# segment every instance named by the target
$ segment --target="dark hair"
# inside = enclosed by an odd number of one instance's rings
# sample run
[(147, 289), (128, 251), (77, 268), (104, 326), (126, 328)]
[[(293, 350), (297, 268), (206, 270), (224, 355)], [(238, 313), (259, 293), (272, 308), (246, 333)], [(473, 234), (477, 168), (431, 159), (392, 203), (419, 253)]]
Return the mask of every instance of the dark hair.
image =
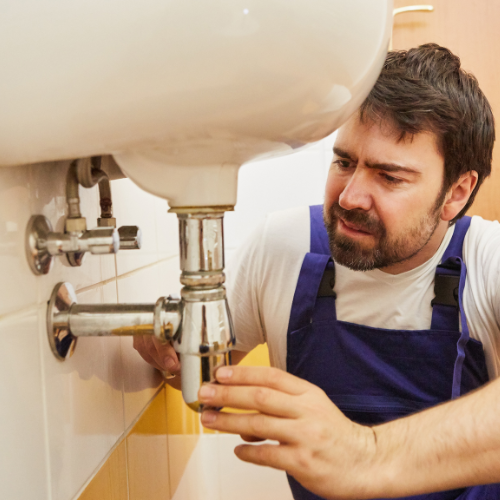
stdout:
[(494, 120), (489, 103), (480, 89), (476, 77), (460, 68), (460, 59), (445, 48), (433, 43), (429, 43), (406, 51), (393, 51), (389, 52), (380, 75), (374, 87), (360, 108), (360, 119), (365, 122), (367, 118), (373, 121), (388, 121), (400, 134), (400, 140), (421, 132), (433, 132), (437, 135), (439, 149), (444, 159), (445, 174), (442, 192), (446, 192), (459, 177), (469, 171), (476, 171), (478, 175), (478, 182), (466, 205), (452, 222), (462, 217), (471, 205), (480, 186), (484, 180), (491, 172), (492, 153), (495, 137)]

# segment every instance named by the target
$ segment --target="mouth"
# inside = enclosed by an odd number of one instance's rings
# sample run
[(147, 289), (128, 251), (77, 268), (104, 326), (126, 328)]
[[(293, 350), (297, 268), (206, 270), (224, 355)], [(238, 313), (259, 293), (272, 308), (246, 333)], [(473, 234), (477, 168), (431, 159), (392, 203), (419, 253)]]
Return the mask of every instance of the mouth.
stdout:
[(354, 224), (346, 221), (339, 217), (338, 220), (338, 224), (340, 231), (349, 236), (358, 237), (373, 236), (373, 234)]

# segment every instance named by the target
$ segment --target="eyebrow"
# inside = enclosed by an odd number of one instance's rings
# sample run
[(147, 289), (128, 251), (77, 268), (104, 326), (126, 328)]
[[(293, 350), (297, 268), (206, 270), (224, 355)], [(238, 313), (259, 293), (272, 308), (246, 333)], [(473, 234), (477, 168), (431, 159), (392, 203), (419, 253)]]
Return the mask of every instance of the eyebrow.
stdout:
[[(366, 167), (372, 169), (382, 170), (388, 172), (394, 173), (399, 172), (404, 172), (420, 176), (421, 172), (413, 168), (394, 163), (379, 163), (365, 162)], [(333, 150), (334, 154), (340, 157), (355, 161), (350, 153), (338, 147), (334, 147)]]

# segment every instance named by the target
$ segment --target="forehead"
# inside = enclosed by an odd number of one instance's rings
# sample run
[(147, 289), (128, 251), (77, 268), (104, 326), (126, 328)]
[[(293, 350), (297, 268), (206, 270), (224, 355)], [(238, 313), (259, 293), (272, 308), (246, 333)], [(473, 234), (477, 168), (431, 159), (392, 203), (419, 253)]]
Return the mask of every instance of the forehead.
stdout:
[(364, 163), (394, 163), (415, 168), (423, 172), (427, 170), (438, 170), (440, 174), (444, 171), (444, 160), (439, 150), (437, 136), (431, 132), (422, 132), (412, 136), (408, 135), (401, 139), (399, 132), (386, 122), (376, 123), (370, 120), (362, 123), (356, 113), (339, 129), (335, 143), (336, 147), (348, 153), (352, 159)]

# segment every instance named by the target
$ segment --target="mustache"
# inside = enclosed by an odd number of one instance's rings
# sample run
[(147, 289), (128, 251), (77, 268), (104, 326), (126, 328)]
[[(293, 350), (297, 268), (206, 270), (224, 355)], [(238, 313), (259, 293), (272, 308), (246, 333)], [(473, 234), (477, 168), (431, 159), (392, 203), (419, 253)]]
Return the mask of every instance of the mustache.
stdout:
[(353, 224), (361, 230), (375, 235), (382, 236), (385, 234), (385, 228), (382, 222), (378, 218), (373, 216), (362, 210), (358, 209), (347, 210), (341, 207), (338, 203), (334, 203), (327, 212), (327, 221), (330, 225), (335, 222), (340, 218), (345, 221)]

